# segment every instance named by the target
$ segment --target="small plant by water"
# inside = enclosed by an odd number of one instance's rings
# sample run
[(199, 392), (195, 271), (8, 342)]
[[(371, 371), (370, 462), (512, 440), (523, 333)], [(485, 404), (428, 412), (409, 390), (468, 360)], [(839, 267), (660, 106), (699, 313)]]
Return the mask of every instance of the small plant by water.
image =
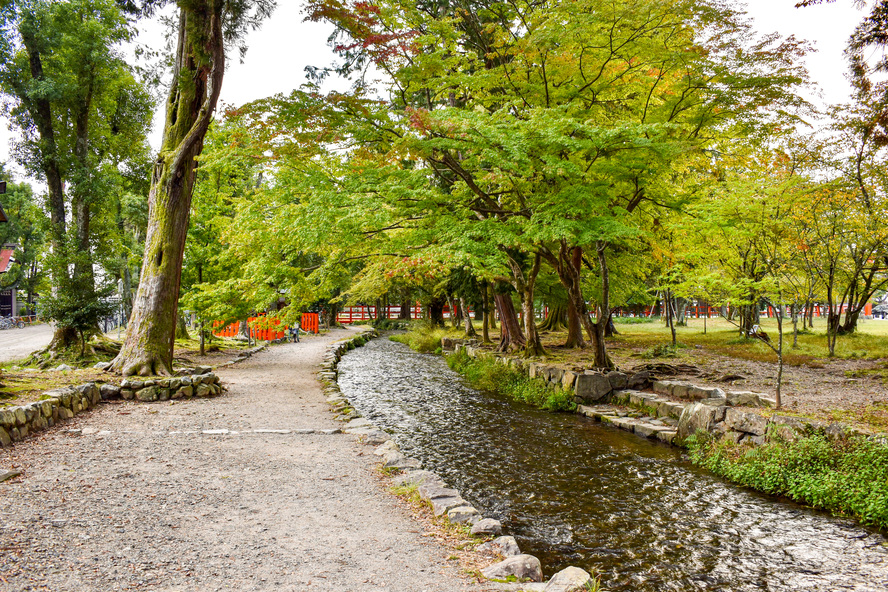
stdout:
[(561, 389), (551, 389), (541, 380), (529, 378), (519, 371), (504, 365), (494, 358), (484, 358), (474, 359), (469, 357), (463, 349), (447, 357), (447, 362), (451, 369), (463, 375), (474, 388), (498, 393), (509, 396), (516, 400), (550, 411), (561, 411), (574, 412), (576, 408), (572, 393)]
[(454, 331), (446, 328), (432, 326), (428, 323), (424, 322), (415, 324), (406, 333), (399, 335), (392, 335), (390, 339), (407, 345), (416, 351), (423, 353), (433, 353), (440, 349), (442, 337), (453, 336)]
[(855, 518), (863, 523), (888, 530), (888, 443), (882, 440), (853, 435), (846, 438), (828, 438), (825, 434), (815, 433), (790, 442), (776, 437), (764, 445), (755, 447), (734, 443), (727, 440), (713, 441), (704, 433), (698, 433), (687, 440), (693, 462), (737, 483), (774, 495), (784, 496), (815, 508), (827, 510), (833, 514)]

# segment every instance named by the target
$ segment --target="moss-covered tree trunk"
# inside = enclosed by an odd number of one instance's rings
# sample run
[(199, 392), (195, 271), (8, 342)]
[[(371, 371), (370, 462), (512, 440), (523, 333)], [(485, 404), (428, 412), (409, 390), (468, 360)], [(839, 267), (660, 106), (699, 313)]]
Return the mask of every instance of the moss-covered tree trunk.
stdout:
[(545, 319), (537, 326), (538, 332), (549, 331), (559, 331), (566, 327), (566, 305), (562, 303), (556, 303), (551, 306)]
[(186, 320), (184, 316), (180, 314), (178, 317), (177, 321), (176, 338), (179, 339), (186, 340), (190, 339), (187, 327)]
[(111, 369), (125, 375), (149, 375), (167, 373), (171, 370), (181, 272), (196, 166), (196, 158), (201, 152), (204, 138), (219, 96), (225, 67), (222, 21), (224, 0), (194, 0), (187, 3), (181, 3), (178, 46), (172, 85), (166, 108), (166, 120), (161, 151), (155, 163), (149, 199), (149, 218), (144, 257), (139, 285), (124, 344)]

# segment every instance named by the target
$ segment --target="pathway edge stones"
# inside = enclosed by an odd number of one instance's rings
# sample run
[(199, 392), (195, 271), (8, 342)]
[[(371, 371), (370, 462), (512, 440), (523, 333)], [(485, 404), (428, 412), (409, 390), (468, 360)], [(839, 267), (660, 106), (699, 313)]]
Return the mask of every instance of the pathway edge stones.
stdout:
[[(344, 354), (379, 336), (374, 328), (359, 329), (356, 335), (332, 344), (325, 355), (320, 368), (319, 376), (326, 399), (337, 419), (347, 422), (342, 432), (359, 436), (365, 444), (375, 445), (374, 454), (379, 457), (383, 470), (396, 472), (392, 483), (401, 486), (414, 484), (421, 499), (432, 507), (435, 516), (446, 516), (451, 523), (470, 526), (470, 534), (483, 537), (502, 534), (502, 526), (499, 521), (485, 517), (462, 497), (458, 491), (449, 487), (437, 474), (422, 468), (419, 460), (404, 456), (391, 436), (361, 416), (342, 393), (338, 385), (338, 364)], [(482, 574), (490, 573), (489, 579), (505, 579), (512, 576), (532, 582), (543, 582), (543, 574), (539, 560), (534, 556), (521, 554), (513, 537), (501, 536), (493, 541), (508, 540), (509, 555), (483, 569)], [(587, 573), (580, 568), (570, 567), (575, 572)], [(488, 544), (491, 550), (499, 549), (498, 545)]]
[(44, 392), (39, 400), (25, 405), (10, 407), (0, 410), (0, 447), (8, 447), (14, 442), (22, 440), (30, 435), (71, 419), (105, 401), (113, 399), (137, 400), (141, 402), (149, 402), (217, 396), (223, 392), (219, 377), (207, 368), (201, 368), (199, 373), (165, 378), (141, 379), (124, 379), (119, 387), (113, 384), (90, 382), (77, 386), (65, 387)]

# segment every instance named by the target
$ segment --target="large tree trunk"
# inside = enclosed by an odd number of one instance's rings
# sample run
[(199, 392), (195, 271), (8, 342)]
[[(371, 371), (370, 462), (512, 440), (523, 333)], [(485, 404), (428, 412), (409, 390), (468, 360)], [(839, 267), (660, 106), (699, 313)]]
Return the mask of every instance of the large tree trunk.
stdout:
[[(29, 98), (26, 104), (43, 146), (43, 157), (39, 162), (47, 184), (47, 204), (50, 215), (50, 242), (52, 249), (52, 285), (57, 289), (68, 278), (66, 250), (66, 212), (63, 183), (54, 126), (54, 118), (49, 97), (43, 94), (33, 93), (23, 87), (17, 90), (20, 96)], [(26, 12), (20, 28), (23, 43), (28, 56), (31, 76), (33, 80), (43, 84), (45, 78), (37, 33), (37, 24), (33, 16)], [(55, 351), (69, 347), (79, 341), (75, 331), (60, 326), (56, 328), (48, 350)]]
[(177, 321), (176, 338), (186, 340), (191, 339), (187, 329), (186, 320), (184, 316), (180, 314), (178, 317)]
[(613, 363), (607, 354), (604, 336), (604, 331), (609, 313), (609, 278), (605, 254), (606, 243), (599, 241), (598, 252), (599, 262), (601, 266), (602, 301), (599, 306), (597, 322), (593, 323), (588, 312), (582, 289), (581, 280), (582, 250), (578, 247), (572, 247), (562, 241), (557, 256), (546, 249), (543, 254), (555, 269), (563, 286), (567, 290), (569, 298), (587, 335), (593, 349), (594, 362), (595, 368), (613, 368)]
[(144, 258), (135, 305), (121, 352), (114, 360), (111, 369), (125, 375), (148, 375), (169, 373), (171, 369), (177, 308), (180, 288), (181, 270), (196, 168), (196, 158), (201, 152), (204, 138), (219, 96), (225, 65), (222, 17), (224, 2), (217, 0), (198, 0), (184, 4), (180, 11), (178, 47), (172, 86), (167, 104), (163, 144), (154, 168), (149, 199), (149, 216)]
[(399, 320), (411, 320), (411, 304), (412, 306), (411, 300), (408, 296), (402, 299), (401, 305), (401, 309), (399, 315)]
[(489, 293), (487, 285), (485, 284), (482, 289), (482, 293), (483, 299), (482, 304), (483, 308), (482, 313), (482, 339), (484, 343), (490, 343), (490, 321), (491, 317), (490, 310), (490, 304)]
[(687, 326), (686, 309), (687, 311), (688, 302), (685, 298), (679, 297), (673, 297), (675, 315), (674, 324), (678, 326)]
[(599, 262), (601, 287), (601, 299), (597, 311), (597, 319), (594, 325), (595, 332), (592, 343), (596, 368), (609, 369), (614, 368), (614, 364), (607, 354), (605, 340), (606, 327), (610, 320), (611, 311), (609, 299), (610, 288), (609, 275), (609, 268), (606, 257), (607, 243), (603, 241), (597, 241), (596, 250)]
[(324, 319), (327, 327), (332, 328), (338, 325), (337, 319), (339, 310), (339, 303), (328, 303), (324, 310)]
[(545, 355), (545, 351), (542, 345), (537, 331), (534, 306), (535, 294), (535, 284), (541, 265), (541, 256), (536, 254), (531, 268), (526, 274), (517, 261), (510, 256), (508, 257), (513, 277), (513, 285), (521, 296), (521, 300), (524, 328), (525, 350), (523, 354), (527, 357), (535, 357)]
[(586, 344), (582, 334), (582, 322), (572, 299), (569, 299), (566, 309), (567, 315), (567, 323), (568, 335), (564, 347), (569, 348), (583, 348)]
[(505, 352), (515, 349), (521, 349), (525, 347), (526, 343), (524, 336), (521, 331), (520, 324), (510, 294), (501, 294), (494, 292), (495, 303), (500, 315), (501, 339), (496, 351)]
[(537, 328), (539, 332), (548, 331), (558, 331), (566, 327), (567, 321), (567, 305), (560, 303), (551, 306), (547, 315), (543, 322), (539, 324)]
[(460, 297), (459, 302), (462, 309), (465, 313), (463, 317), (464, 320), (465, 332), (466, 337), (472, 338), (477, 337), (477, 332), (473, 325), (472, 319), (468, 313), (468, 308), (464, 297)]
[(434, 326), (443, 327), (444, 325), (443, 309), (447, 301), (445, 298), (437, 296), (431, 299), (428, 306), (428, 318)]

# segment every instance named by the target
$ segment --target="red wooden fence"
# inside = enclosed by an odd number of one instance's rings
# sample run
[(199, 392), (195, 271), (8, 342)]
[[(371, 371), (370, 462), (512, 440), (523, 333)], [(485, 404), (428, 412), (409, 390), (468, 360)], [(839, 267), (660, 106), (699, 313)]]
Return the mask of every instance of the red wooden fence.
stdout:
[[(274, 340), (284, 338), (287, 334), (288, 327), (282, 327), (279, 319), (270, 319), (266, 320), (264, 316), (249, 317), (247, 323), (251, 326), (250, 333), (252, 338), (259, 340)], [(213, 321), (213, 334), (219, 337), (235, 337), (239, 334), (240, 322), (236, 322), (223, 326), (220, 321)], [(319, 315), (316, 313), (303, 313), (300, 324), (303, 331), (317, 334), (319, 331)], [(253, 327), (255, 322), (261, 320), (270, 324), (274, 327), (264, 328)]]
[[(254, 322), (261, 320), (265, 321), (265, 317), (260, 316), (248, 318), (247, 322), (250, 327), (250, 334), (253, 339), (270, 341), (282, 338), (286, 336), (285, 330), (280, 330), (280, 319), (269, 319), (267, 322), (275, 326), (272, 328), (258, 328), (253, 326)], [(239, 334), (240, 322), (236, 322), (223, 326), (220, 321), (214, 321), (213, 324), (214, 329), (213, 334), (220, 337), (234, 337)]]
[(316, 313), (303, 313), (301, 318), (301, 322), (300, 324), (303, 331), (314, 333), (316, 334), (319, 333), (319, 315)]

